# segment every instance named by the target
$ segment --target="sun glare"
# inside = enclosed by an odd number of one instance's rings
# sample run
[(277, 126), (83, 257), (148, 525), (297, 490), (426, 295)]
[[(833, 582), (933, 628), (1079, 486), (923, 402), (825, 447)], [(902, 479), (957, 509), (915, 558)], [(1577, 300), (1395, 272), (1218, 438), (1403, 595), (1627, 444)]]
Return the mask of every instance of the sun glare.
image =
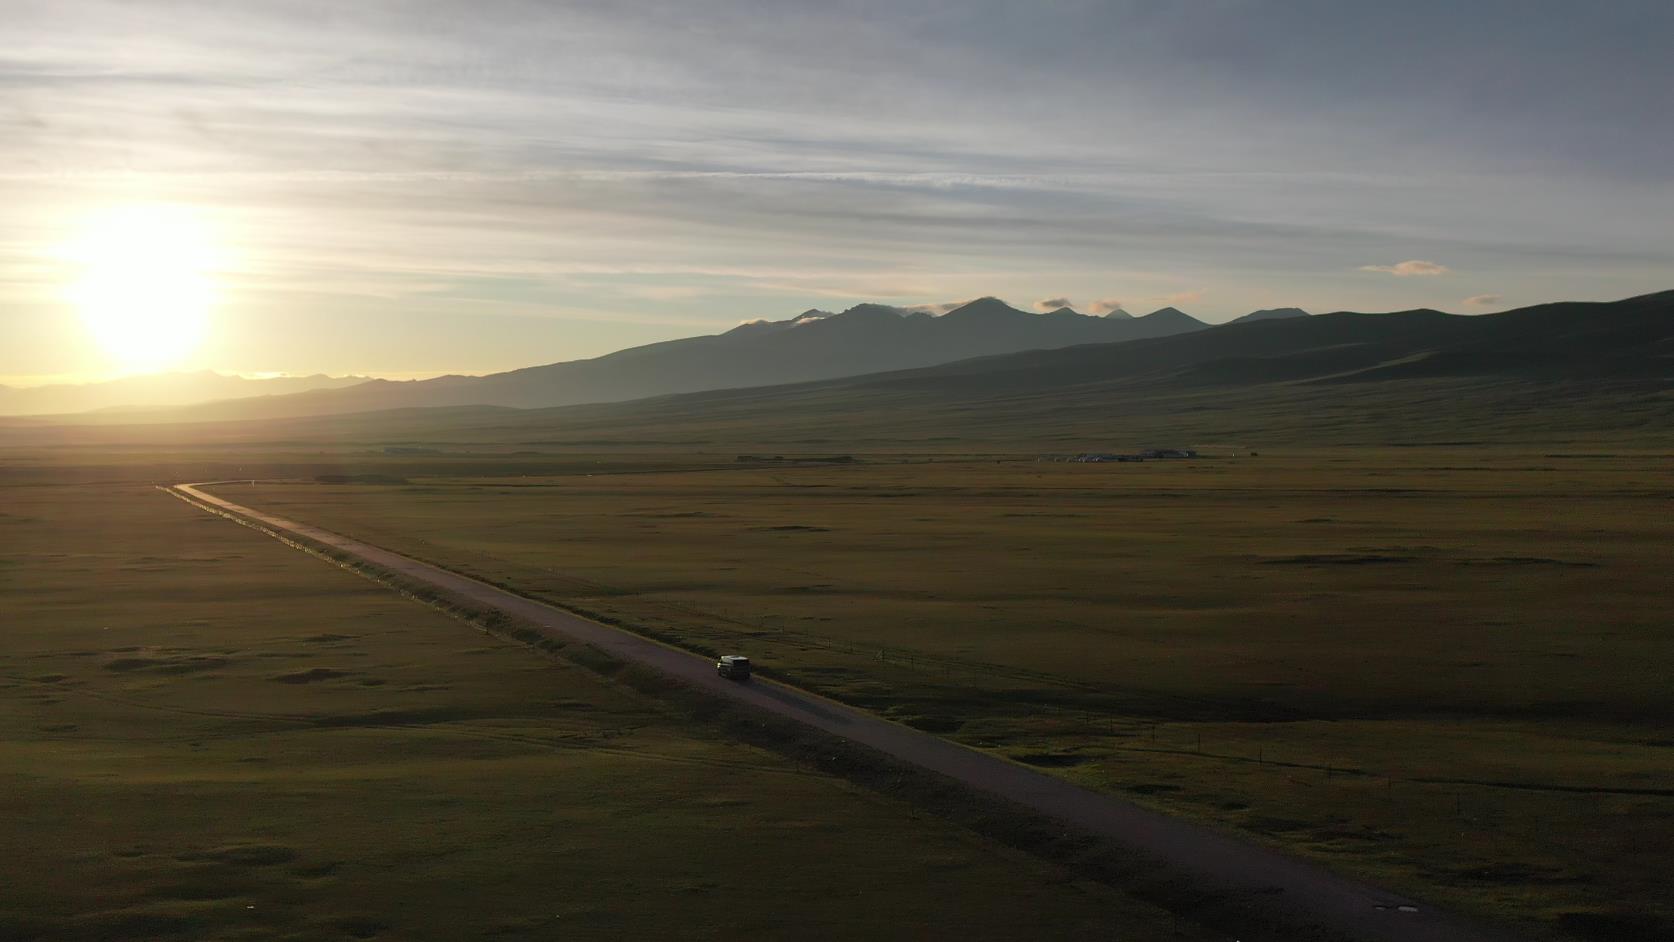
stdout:
[(95, 218), (68, 251), (77, 273), (69, 293), (93, 337), (114, 363), (127, 372), (147, 372), (176, 366), (198, 347), (207, 332), (214, 298), (213, 271), (213, 240), (208, 229), (196, 215), (183, 207), (144, 205), (111, 210)]

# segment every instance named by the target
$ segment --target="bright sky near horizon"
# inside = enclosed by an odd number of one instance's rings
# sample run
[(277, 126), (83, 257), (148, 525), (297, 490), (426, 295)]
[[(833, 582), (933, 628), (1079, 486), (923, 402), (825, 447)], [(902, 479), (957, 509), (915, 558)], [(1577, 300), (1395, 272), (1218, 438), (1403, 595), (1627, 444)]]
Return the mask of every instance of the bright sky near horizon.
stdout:
[(1085, 311), (1117, 300), (1136, 313), (1170, 303), (1214, 322), (1257, 308), (1488, 311), (1554, 299), (1613, 299), (1674, 286), (1674, 5), (1661, 0), (1344, 3), (1337, 0), (1150, 2), (593, 2), (105, 2), (5, 0), (0, 79), (0, 382), (98, 376), (163, 366), (241, 372), (415, 374), (488, 371), (595, 355), (622, 347), (869, 300), (911, 306), (995, 294), (1021, 307), (1063, 297)]

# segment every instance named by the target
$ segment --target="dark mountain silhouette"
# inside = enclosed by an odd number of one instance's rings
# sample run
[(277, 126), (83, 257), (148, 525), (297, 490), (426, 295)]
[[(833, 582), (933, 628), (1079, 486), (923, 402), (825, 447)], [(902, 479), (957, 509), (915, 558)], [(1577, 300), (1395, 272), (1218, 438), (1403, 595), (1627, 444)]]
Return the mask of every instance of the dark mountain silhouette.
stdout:
[(1226, 323), (1232, 324), (1305, 317), (1309, 316), (1308, 312), (1296, 307), (1257, 310), (1234, 319)]
[(1561, 302), (1490, 315), (1462, 316), (1422, 309), (1388, 314), (1341, 313), (1264, 319), (1168, 337), (977, 358), (941, 366), (790, 386), (719, 391), (645, 401), (524, 413), (504, 427), (584, 440), (633, 439), (679, 441), (702, 430), (747, 430), (751, 441), (846, 443), (925, 440), (1102, 442), (1126, 430), (1146, 440), (1221, 441), (1267, 436), (1289, 441), (1357, 442), (1490, 440), (1555, 441), (1568, 434), (1582, 440), (1605, 433), (1643, 443), (1674, 441), (1674, 295), (1673, 291), (1606, 303)]
[(1205, 329), (1206, 325), (1175, 310), (1128, 321), (1084, 316), (1066, 308), (1039, 315), (1018, 310), (994, 298), (979, 298), (938, 317), (876, 304), (862, 304), (837, 314), (812, 310), (785, 321), (747, 323), (722, 334), (664, 342), (629, 349), (593, 359), (566, 362), (477, 377), (449, 376), (413, 382), (372, 381), (353, 388), (208, 407), (197, 412), (203, 417), (270, 417), (344, 413), (398, 408), (482, 405), (528, 408), (628, 400), (675, 393), (811, 381), (940, 364), (980, 356), (1167, 335)]
[[(1190, 324), (1202, 324), (1200, 322), (1174, 307), (1166, 307), (1133, 319), (1135, 322), (1145, 324), (1153, 330), (1152, 336), (1163, 336), (1165, 329), (1168, 333), (1181, 332)], [(1176, 326), (1182, 327), (1181, 331), (1169, 330)]]
[(86, 384), (56, 384), (21, 388), (0, 386), (0, 415), (40, 415), (110, 409), (134, 409), (178, 406), (222, 400), (297, 393), (311, 390), (344, 388), (366, 382), (366, 377), (288, 376), (253, 379), (207, 371), (142, 375)]
[(1109, 319), (1124, 320), (1130, 320), (1135, 319), (1133, 315), (1122, 308), (1118, 307), (1105, 313), (1102, 316)]
[(1386, 314), (1338, 313), (1300, 318), (1285, 318), (1133, 343), (1090, 345), (1071, 349), (986, 358), (875, 380), (887, 383), (907, 376), (942, 379), (978, 375), (1044, 385), (1090, 382), (1172, 387), (1273, 382), (1343, 385), (1406, 378), (1505, 378), (1664, 385), (1674, 380), (1674, 295), (1674, 291), (1604, 303), (1564, 302), (1487, 315), (1461, 316), (1425, 309)]

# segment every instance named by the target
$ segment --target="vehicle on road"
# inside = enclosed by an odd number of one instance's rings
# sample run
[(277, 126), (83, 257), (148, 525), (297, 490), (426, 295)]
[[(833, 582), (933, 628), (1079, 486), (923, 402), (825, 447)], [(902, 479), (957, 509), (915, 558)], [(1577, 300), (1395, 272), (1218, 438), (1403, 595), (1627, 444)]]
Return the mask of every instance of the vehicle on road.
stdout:
[(747, 681), (751, 675), (751, 665), (748, 657), (733, 655), (720, 656), (716, 664), (717, 673), (721, 676), (739, 682)]

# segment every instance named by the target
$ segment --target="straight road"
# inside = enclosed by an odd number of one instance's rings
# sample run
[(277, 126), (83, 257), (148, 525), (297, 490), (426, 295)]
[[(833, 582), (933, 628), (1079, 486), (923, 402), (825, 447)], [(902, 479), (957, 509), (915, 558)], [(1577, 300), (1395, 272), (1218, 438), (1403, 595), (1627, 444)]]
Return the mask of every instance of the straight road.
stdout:
[(983, 753), (793, 687), (759, 679), (740, 685), (719, 677), (708, 659), (590, 620), (439, 567), (332, 532), (237, 504), (199, 489), (209, 484), (180, 484), (172, 490), (187, 499), (344, 552), (373, 565), (540, 626), (565, 639), (588, 644), (619, 659), (642, 664), (699, 689), (783, 716), (1027, 807), (1058, 820), (1112, 839), (1168, 869), (1190, 877), (1203, 889), (1249, 900), (1289, 925), (1322, 929), (1375, 942), (1499, 942), (1505, 939), (1428, 906), (1330, 872), (1312, 863), (1090, 790), (987, 753)]

